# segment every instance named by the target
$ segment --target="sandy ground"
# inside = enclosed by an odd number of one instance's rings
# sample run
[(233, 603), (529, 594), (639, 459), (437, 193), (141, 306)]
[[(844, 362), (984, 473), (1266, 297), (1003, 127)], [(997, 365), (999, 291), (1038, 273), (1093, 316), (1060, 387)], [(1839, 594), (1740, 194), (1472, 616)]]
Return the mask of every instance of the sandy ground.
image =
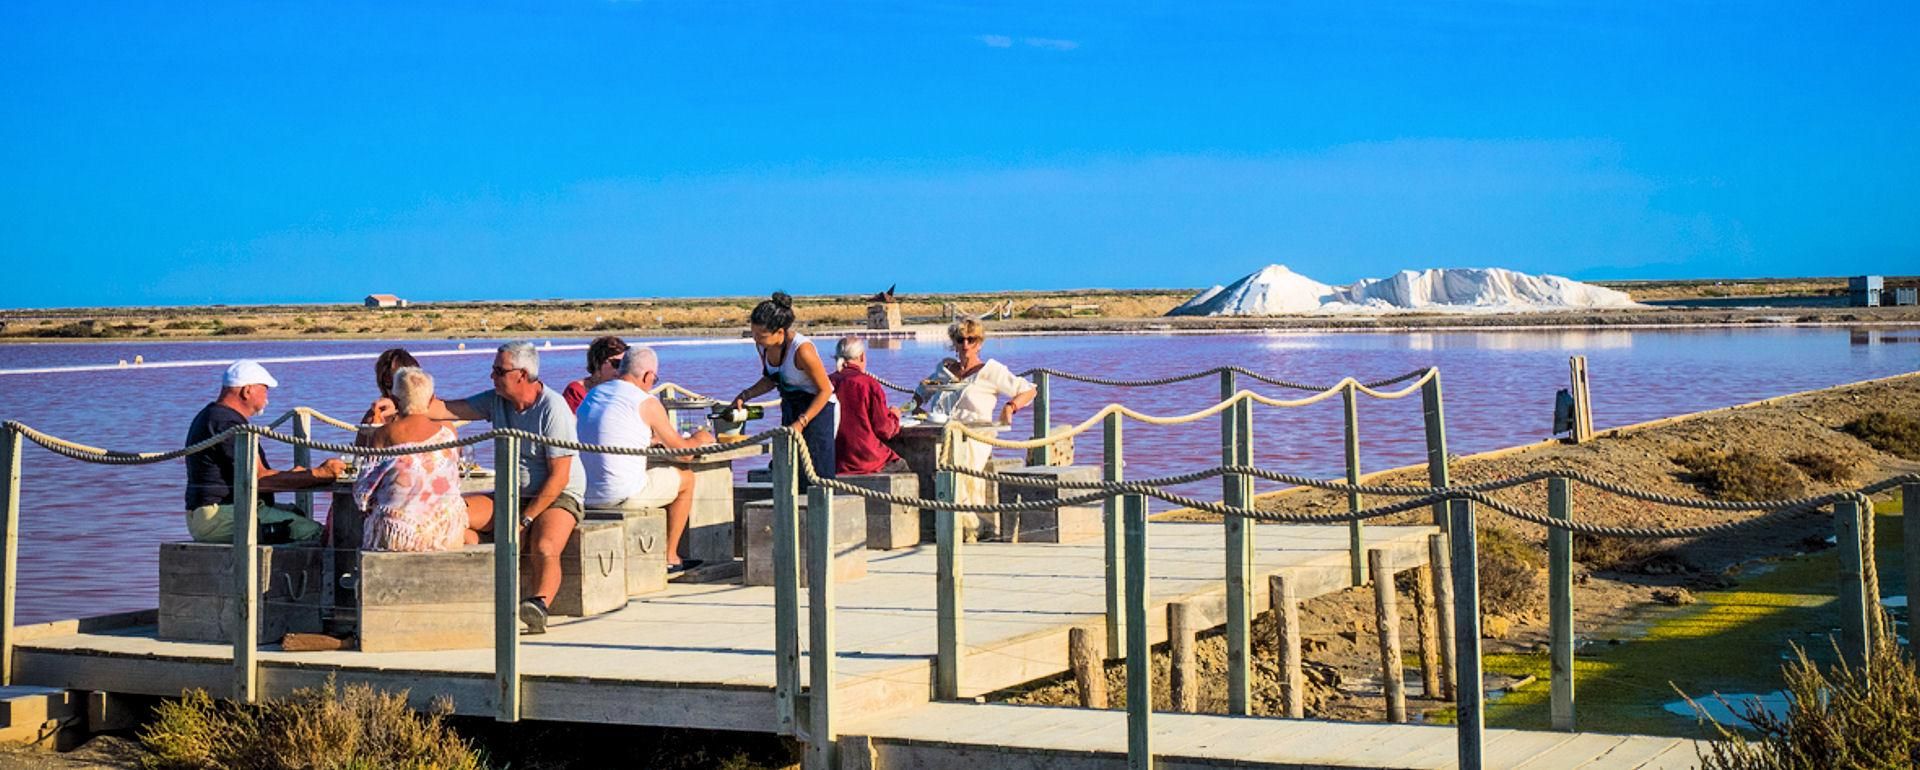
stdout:
[[(1877, 451), (1837, 428), (1860, 415), (1878, 410), (1912, 413), (1920, 406), (1920, 373), (1878, 383), (1835, 388), (1655, 426), (1610, 433), (1584, 445), (1546, 444), (1501, 454), (1458, 459), (1450, 468), (1455, 483), (1472, 483), (1548, 469), (1576, 469), (1616, 482), (1674, 495), (1701, 497), (1670, 458), (1688, 448), (1745, 449), (1777, 458), (1817, 451), (1845, 459), (1853, 471), (1848, 487), (1920, 469), (1920, 464)], [(1575, 612), (1592, 637), (1631, 636), (1634, 619), (1659, 604), (1654, 593), (1679, 587), (1697, 590), (1730, 585), (1729, 568), (1746, 561), (1822, 548), (1832, 531), (1830, 516), (1808, 515), (1718, 538), (1654, 541), (1636, 565), (1616, 571), (1598, 571), (1579, 561), (1583, 545), (1575, 544)], [(1371, 587), (1348, 590), (1304, 603), (1301, 614), (1309, 690), (1308, 715), (1348, 720), (1384, 719), (1377, 640), (1373, 630), (1373, 596)], [(1726, 514), (1647, 504), (1575, 487), (1575, 518), (1608, 524), (1678, 526), (1739, 519), (1751, 514)], [(1543, 569), (1532, 573), (1531, 603), (1488, 620), (1486, 653), (1541, 650), (1547, 641)], [(1279, 714), (1275, 633), (1270, 613), (1255, 620), (1255, 714)], [(1202, 711), (1224, 712), (1225, 643), (1218, 633), (1202, 637), (1196, 649)], [(1345, 508), (1345, 497), (1308, 490), (1264, 497), (1263, 509), (1323, 513)], [(1016, 703), (1077, 704), (1077, 688), (1066, 678), (1002, 695)], [(1480, 524), (1510, 533), (1544, 556), (1544, 529), (1483, 510)], [(1498, 499), (1536, 512), (1545, 510), (1544, 483), (1496, 493)], [(1404, 581), (1399, 596), (1402, 646), (1409, 655), (1417, 650), (1411, 596)], [(1408, 691), (1410, 714), (1452, 705), (1423, 697), (1415, 675)], [(1426, 485), (1425, 470), (1384, 474), (1369, 483)], [(1167, 707), (1165, 652), (1156, 655), (1156, 707)], [(1125, 691), (1123, 666), (1109, 666), (1109, 693), (1119, 702)], [(1806, 480), (1804, 492), (1812, 495), (1834, 487)], [(1405, 516), (1403, 521), (1430, 520), (1425, 511)]]

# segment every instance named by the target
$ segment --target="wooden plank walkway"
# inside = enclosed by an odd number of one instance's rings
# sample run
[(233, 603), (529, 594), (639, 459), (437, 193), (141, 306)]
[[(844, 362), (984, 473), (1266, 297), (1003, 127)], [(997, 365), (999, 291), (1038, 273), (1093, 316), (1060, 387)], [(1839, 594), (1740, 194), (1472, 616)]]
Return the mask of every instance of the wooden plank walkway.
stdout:
[[(556, 618), (545, 636), (522, 637), (523, 718), (771, 732), (775, 729), (773, 590), (767, 587), (676, 584), (616, 612), (585, 619)], [(968, 544), (966, 550), (964, 695), (988, 692), (1064, 672), (1069, 627), (1100, 622), (1104, 601), (1102, 544), (1092, 541), (1072, 544)], [(869, 577), (838, 585), (836, 712), (848, 717), (927, 704), (930, 699), (935, 640), (935, 553), (928, 547), (872, 554)], [(69, 623), (20, 628), (13, 678), (19, 684), (165, 695), (198, 686), (220, 696), (231, 686), (231, 646), (156, 640), (151, 625), (79, 632)], [(261, 653), (261, 695), (273, 697), (336, 678), (410, 691), (417, 707), (444, 695), (458, 714), (497, 714), (491, 649), (403, 653), (285, 652), (267, 647)], [(1217, 523), (1156, 522), (1150, 525), (1152, 594), (1156, 608), (1176, 599), (1196, 602), (1207, 626), (1221, 622), (1224, 529)], [(1347, 585), (1347, 529), (1327, 526), (1261, 526), (1256, 528), (1256, 575), (1285, 571), (1295, 579), (1303, 600)], [(1402, 570), (1424, 563), (1429, 527), (1367, 527), (1368, 546), (1390, 549)], [(1153, 611), (1149, 635), (1164, 640), (1164, 612)], [(1264, 609), (1267, 580), (1257, 579), (1254, 607)]]
[[(1126, 767), (1127, 732), (1125, 711), (991, 704), (931, 703), (905, 711), (863, 718), (847, 726), (841, 737), (841, 768), (883, 770), (964, 767), (1017, 768), (1023, 770), (1097, 770)], [(1257, 767), (1273, 770), (1318, 770), (1322, 768), (1380, 768), (1432, 770), (1456, 767), (1456, 733), (1450, 726), (1401, 724), (1397, 725), (1155, 712), (1152, 719), (1156, 760), (1162, 770), (1186, 768)], [(1668, 737), (1542, 732), (1492, 729), (1486, 731), (1485, 767), (1533, 770), (1693, 768), (1698, 765), (1698, 742)]]

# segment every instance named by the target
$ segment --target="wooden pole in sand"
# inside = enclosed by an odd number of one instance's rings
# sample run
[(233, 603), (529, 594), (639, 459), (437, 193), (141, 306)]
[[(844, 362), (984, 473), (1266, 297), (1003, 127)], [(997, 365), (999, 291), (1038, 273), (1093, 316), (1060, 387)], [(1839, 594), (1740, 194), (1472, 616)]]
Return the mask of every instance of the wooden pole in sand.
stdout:
[[(1909, 635), (1916, 632), (1912, 630), (1920, 627), (1916, 623), (1920, 618), (1915, 608), (1916, 602), (1920, 600), (1920, 511), (1916, 511), (1915, 505), (1920, 505), (1920, 482), (1902, 484), (1903, 546), (1905, 559), (1906, 611), (1909, 621)], [(9, 565), (13, 560), (9, 556)]]
[(1440, 699), (1445, 697), (1440, 664), (1441, 654), (1435, 607), (1435, 588), (1432, 570), (1425, 566), (1414, 569), (1415, 579), (1414, 603), (1418, 649), (1424, 696), (1429, 699)]
[(1103, 662), (1104, 656), (1098, 648), (1092, 631), (1086, 627), (1076, 626), (1069, 630), (1069, 663), (1075, 679), (1080, 705), (1085, 708), (1104, 709), (1108, 707), (1107, 683)]
[(1435, 625), (1438, 631), (1441, 662), (1439, 669), (1441, 699), (1454, 698), (1456, 681), (1455, 660), (1456, 651), (1454, 615), (1455, 611), (1454, 587), (1451, 568), (1451, 549), (1448, 535), (1441, 533), (1428, 536), (1429, 564), (1434, 590)]
[(1167, 630), (1169, 645), (1170, 669), (1170, 696), (1173, 711), (1192, 713), (1198, 711), (1198, 695), (1199, 683), (1196, 678), (1196, 663), (1195, 646), (1196, 638), (1195, 617), (1191, 606), (1185, 602), (1172, 602), (1167, 605)]
[(1404, 677), (1393, 565), (1390, 554), (1381, 549), (1369, 549), (1367, 558), (1375, 590), (1375, 618), (1381, 661), (1383, 689), (1386, 702), (1387, 722), (1402, 723), (1406, 721), (1406, 704), (1404, 688)]
[(1280, 690), (1282, 710), (1286, 717), (1298, 719), (1304, 717), (1305, 694), (1298, 600), (1294, 584), (1283, 573), (1270, 576), (1270, 601), (1275, 620), (1280, 671)]

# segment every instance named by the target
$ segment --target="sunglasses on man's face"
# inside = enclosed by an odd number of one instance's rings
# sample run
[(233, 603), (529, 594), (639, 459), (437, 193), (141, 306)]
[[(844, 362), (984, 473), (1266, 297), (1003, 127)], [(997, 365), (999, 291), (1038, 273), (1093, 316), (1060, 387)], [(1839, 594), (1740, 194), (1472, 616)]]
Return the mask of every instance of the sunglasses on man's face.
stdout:
[(521, 370), (517, 368), (504, 368), (496, 365), (492, 367), (492, 376), (495, 378), (504, 378), (508, 373)]

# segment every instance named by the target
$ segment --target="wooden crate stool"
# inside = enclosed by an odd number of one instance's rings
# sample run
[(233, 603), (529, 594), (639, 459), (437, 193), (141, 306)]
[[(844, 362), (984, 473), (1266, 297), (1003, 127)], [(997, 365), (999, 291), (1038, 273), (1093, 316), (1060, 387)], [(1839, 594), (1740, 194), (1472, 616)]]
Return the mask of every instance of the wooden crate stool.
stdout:
[[(178, 541), (159, 545), (159, 599), (157, 636), (162, 639), (184, 641), (231, 642), (234, 607), (232, 545)], [(323, 586), (326, 580), (321, 547), (291, 544), (282, 546), (258, 546), (259, 590), (259, 638), (262, 643), (276, 643), (288, 632), (321, 632)]]
[[(990, 513), (966, 514), (977, 517), (978, 525), (977, 538), (982, 541), (1004, 539), (1001, 535), (1013, 525), (1013, 514)], [(986, 470), (997, 473), (1010, 473), (1028, 467), (1024, 457), (994, 457), (989, 460)], [(996, 481), (983, 481), (986, 504), (997, 504), (1003, 501), (1001, 487)], [(933, 511), (923, 511), (922, 520), (922, 531), (926, 542), (933, 542)]]
[[(585, 617), (615, 610), (627, 605), (627, 583), (624, 540), (625, 529), (621, 522), (588, 520), (580, 523), (570, 537), (561, 555), (562, 579), (557, 594), (548, 608), (551, 615)], [(523, 595), (531, 595), (536, 577), (536, 559), (524, 542), (520, 566), (520, 581)]]
[[(920, 511), (918, 507), (861, 498), (856, 498), (863, 502), (866, 514), (867, 548), (883, 550), (911, 547), (920, 543)], [(920, 492), (917, 474), (909, 472), (838, 476), (837, 480), (875, 491), (908, 497), (918, 497)]]
[(626, 595), (632, 597), (664, 590), (667, 584), (666, 511), (663, 507), (639, 509), (591, 509), (585, 512), (588, 523), (604, 521), (618, 523), (622, 528)]
[[(1102, 509), (1099, 505), (1060, 506), (1049, 509), (1001, 514), (998, 539), (1010, 542), (1062, 543), (1097, 537), (1103, 533)], [(1101, 481), (1101, 469), (1091, 466), (1032, 466), (1004, 471), (1008, 474), (1059, 481), (1096, 482)], [(1058, 499), (1084, 494), (1085, 490), (1034, 488), (1009, 485), (1000, 486), (1000, 500), (1008, 503)]]
[(358, 552), (359, 570), (354, 584), (358, 595), (357, 634), (361, 651), (376, 652), (488, 648), (493, 644), (495, 605), (494, 580), (494, 545), (484, 544), (437, 552)]
[[(865, 507), (861, 498), (849, 495), (835, 496), (832, 538), (834, 549), (832, 568), (836, 582), (855, 580), (867, 575)], [(773, 585), (772, 525), (773, 503), (769, 500), (749, 503), (745, 505), (745, 522), (746, 526), (745, 583), (749, 585)], [(799, 550), (796, 555), (801, 565), (801, 584), (806, 586), (807, 520), (806, 502), (803, 498), (797, 501), (799, 517)]]
[(745, 505), (749, 502), (771, 500), (773, 491), (772, 482), (768, 480), (743, 482), (734, 486), (734, 526), (733, 530), (734, 554), (735, 558), (743, 558), (745, 553)]

